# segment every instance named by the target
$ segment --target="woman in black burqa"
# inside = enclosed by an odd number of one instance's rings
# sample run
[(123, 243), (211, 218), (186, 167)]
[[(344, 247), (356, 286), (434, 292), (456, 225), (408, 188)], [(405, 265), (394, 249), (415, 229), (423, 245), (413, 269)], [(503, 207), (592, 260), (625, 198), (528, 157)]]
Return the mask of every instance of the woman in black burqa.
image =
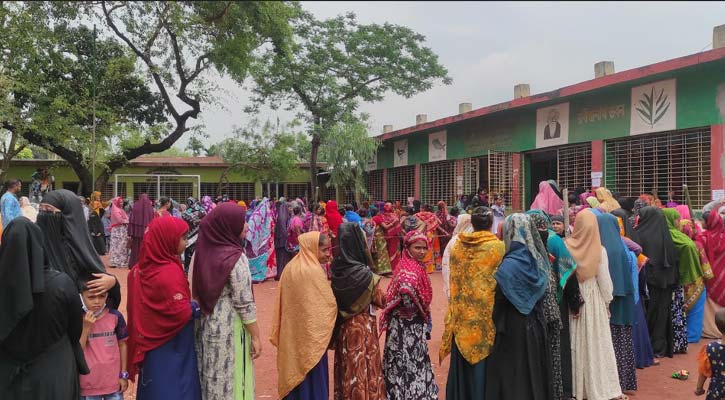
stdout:
[(43, 235), (40, 228), (25, 218), (19, 218), (10, 223), (3, 233), (0, 249), (0, 399), (44, 400), (49, 399), (78, 399), (80, 395), (79, 386), (79, 374), (89, 373), (79, 341), (81, 334), (84, 314), (76, 285), (69, 276), (61, 272), (50, 269), (43, 245)]
[(43, 199), (36, 224), (41, 228), (44, 237), (43, 246), (48, 258), (50, 269), (66, 273), (77, 285), (79, 281), (93, 279), (87, 284), (90, 291), (96, 293), (109, 292), (109, 306), (117, 309), (121, 301), (121, 295), (120, 286), (114, 276), (107, 273), (104, 265), (93, 246), (80, 202), (75, 194), (67, 190), (59, 190), (48, 193)]

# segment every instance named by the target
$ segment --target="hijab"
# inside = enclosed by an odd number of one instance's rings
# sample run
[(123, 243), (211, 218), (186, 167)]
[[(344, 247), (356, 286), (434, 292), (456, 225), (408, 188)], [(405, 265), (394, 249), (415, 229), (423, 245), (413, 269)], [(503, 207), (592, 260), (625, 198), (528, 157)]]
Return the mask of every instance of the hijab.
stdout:
[(210, 196), (203, 196), (201, 202), (201, 203), (207, 214), (211, 212), (215, 207), (216, 206), (214, 202), (212, 200)]
[(613, 296), (624, 296), (634, 294), (634, 289), (630, 265), (628, 250), (621, 238), (618, 221), (614, 215), (604, 213), (596, 217), (600, 235), (601, 245), (605, 248), (607, 255), (610, 275), (613, 285)]
[(471, 215), (466, 213), (467, 214), (462, 214), (457, 217), (457, 223), (453, 231), (453, 237), (461, 233), (469, 233), (473, 232), (473, 228), (471, 220)]
[(275, 248), (280, 248), (285, 247), (287, 239), (288, 233), (288, 226), (290, 218), (289, 207), (287, 202), (282, 197), (277, 203), (277, 214), (274, 234)]
[(371, 303), (374, 289), (380, 278), (372, 273), (369, 263), (369, 259), (364, 234), (357, 224), (348, 222), (343, 224), (339, 227), (340, 253), (333, 262), (331, 266), (332, 279), (331, 283), (333, 292), (336, 298), (338, 307), (341, 312), (350, 316), (360, 312)]
[(624, 230), (624, 236), (631, 238), (632, 233), (633, 229), (633, 225), (630, 222), (631, 211), (629, 212), (623, 208), (618, 209), (614, 210), (610, 213), (618, 218)]
[(570, 237), (565, 240), (566, 247), (576, 263), (576, 267), (575, 271), (579, 282), (584, 282), (596, 276), (598, 272), (599, 265), (601, 261), (601, 251), (602, 253), (601, 239), (595, 214), (590, 210), (587, 209), (580, 212), (577, 216), (573, 232)]
[(606, 187), (600, 187), (595, 190), (595, 192), (597, 199), (600, 203), (598, 207), (602, 208), (608, 213), (620, 208), (621, 206), (613, 197), (611, 193)]
[(45, 292), (45, 282), (44, 271), (47, 267), (47, 258), (43, 249), (43, 235), (40, 228), (27, 219), (21, 217), (13, 220), (5, 228), (2, 235), (2, 245), (0, 245), (0, 342), (4, 341), (15, 328), (20, 321), (34, 309), (34, 296)]
[(233, 268), (243, 254), (243, 249), (239, 239), (245, 224), (245, 216), (242, 207), (229, 203), (223, 203), (218, 206), (202, 220), (196, 245), (194, 259), (193, 282), (192, 286), (194, 298), (198, 299), (202, 311), (208, 315), (212, 313)]
[(725, 307), (725, 223), (718, 213), (716, 209), (703, 211), (703, 214), (706, 230), (697, 235), (697, 240), (702, 246), (710, 263), (714, 277), (706, 282), (707, 288), (707, 295), (721, 307)]
[(504, 295), (521, 314), (528, 315), (533, 309), (536, 304), (544, 295), (547, 288), (549, 267), (548, 256), (533, 220), (524, 214), (517, 213), (509, 216), (505, 219), (503, 230), (503, 237), (507, 252), (503, 259), (494, 276)]
[(542, 181), (539, 185), (539, 192), (530, 207), (532, 209), (539, 209), (550, 215), (559, 214), (562, 210), (564, 204), (563, 201), (556, 192), (550, 183), (546, 181)]
[[(59, 209), (60, 213), (45, 212), (39, 213), (37, 223), (43, 232), (45, 241), (44, 246), (51, 268), (68, 274), (75, 283), (79, 282), (79, 278), (90, 278), (93, 273), (106, 273), (105, 267), (93, 246), (81, 204), (77, 196), (68, 190), (62, 189), (51, 192), (44, 196), (43, 202), (51, 205)], [(114, 298), (116, 308), (120, 302), (120, 286), (117, 293), (112, 292), (108, 294)]]
[[(413, 300), (416, 306), (416, 313), (427, 321), (430, 321), (430, 305), (432, 301), (433, 292), (430, 280), (424, 267), (420, 262), (413, 258), (408, 249), (413, 244), (420, 241), (425, 242), (429, 249), (431, 245), (424, 233), (416, 231), (406, 233), (403, 243), (404, 248), (402, 254), (402, 258), (388, 287), (386, 295), (386, 307), (381, 316), (381, 333), (387, 330), (390, 313), (398, 307), (403, 300), (403, 296), (406, 296)], [(405, 317), (414, 317), (412, 315)]]
[[(272, 214), (267, 197), (260, 201), (252, 212), (249, 218), (246, 236), (247, 243), (251, 246), (251, 250), (250, 257), (257, 257), (268, 252), (272, 233), (271, 231), (272, 225)], [(236, 205), (241, 209), (244, 207)]]
[(299, 236), (300, 251), (285, 267), (279, 283), (272, 322), (272, 331), (270, 335), (270, 341), (277, 349), (278, 394), (280, 398), (284, 398), (305, 379), (306, 375), (318, 364), (330, 345), (338, 311), (335, 296), (326, 275), (319, 262), (319, 232), (308, 232)]
[(156, 214), (152, 203), (147, 194), (143, 193), (137, 202), (135, 202), (129, 219), (128, 233), (130, 237), (139, 239), (142, 238), (147, 227)]
[(667, 224), (667, 222), (662, 212), (659, 208), (648, 206), (639, 210), (635, 222), (632, 239), (642, 247), (644, 253), (649, 259), (649, 265), (652, 267), (647, 269), (647, 275), (649, 283), (660, 288), (665, 288), (675, 283), (676, 277), (677, 255)]
[(129, 341), (128, 348), (130, 377), (135, 377), (138, 367), (143, 363), (146, 353), (161, 346), (170, 340), (190, 322), (192, 317), (191, 295), (178, 252), (178, 247), (181, 239), (188, 230), (188, 225), (180, 219), (167, 217), (154, 219), (149, 225), (148, 230), (144, 236), (138, 263), (128, 274), (129, 303), (128, 308), (129, 326)]
[(111, 226), (114, 227), (119, 225), (128, 224), (128, 216), (123, 208), (123, 199), (119, 196), (111, 201), (111, 217), (110, 215), (111, 222)]
[(338, 206), (336, 201), (330, 199), (327, 203), (325, 210), (325, 215), (327, 219), (328, 225), (332, 233), (337, 237), (339, 227), (343, 222), (342, 216), (338, 210)]
[(680, 218), (679, 212), (675, 209), (671, 208), (665, 208), (662, 211), (667, 223), (672, 240), (678, 255), (679, 283), (683, 285), (693, 283), (703, 276), (703, 272), (698, 250), (693, 241), (684, 233), (680, 231), (676, 220)]

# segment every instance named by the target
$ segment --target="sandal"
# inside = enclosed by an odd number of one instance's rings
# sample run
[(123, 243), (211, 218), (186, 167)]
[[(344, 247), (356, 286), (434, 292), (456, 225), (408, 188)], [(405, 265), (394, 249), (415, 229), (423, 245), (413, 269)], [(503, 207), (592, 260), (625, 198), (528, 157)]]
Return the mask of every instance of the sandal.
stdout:
[(676, 372), (675, 372), (670, 376), (674, 379), (683, 380), (687, 380), (689, 377), (689, 371), (685, 370), (681, 370)]

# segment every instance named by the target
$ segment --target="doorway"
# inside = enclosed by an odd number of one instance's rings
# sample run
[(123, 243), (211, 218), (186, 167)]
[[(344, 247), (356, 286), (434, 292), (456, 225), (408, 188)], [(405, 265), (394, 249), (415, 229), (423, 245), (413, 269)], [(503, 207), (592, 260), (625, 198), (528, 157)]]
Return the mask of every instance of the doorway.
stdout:
[(531, 153), (526, 156), (529, 158), (530, 170), (530, 184), (529, 191), (530, 195), (527, 204), (528, 209), (538, 193), (538, 189), (540, 181), (546, 181), (552, 179), (556, 181), (558, 178), (558, 150), (548, 150), (539, 152)]

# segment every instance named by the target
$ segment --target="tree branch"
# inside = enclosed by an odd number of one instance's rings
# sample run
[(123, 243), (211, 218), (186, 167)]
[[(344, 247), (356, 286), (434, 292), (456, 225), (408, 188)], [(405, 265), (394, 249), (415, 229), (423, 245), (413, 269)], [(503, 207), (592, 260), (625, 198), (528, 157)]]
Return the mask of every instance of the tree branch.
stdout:
[(164, 8), (161, 12), (159, 18), (159, 22), (158, 22), (154, 31), (147, 42), (144, 48), (144, 53), (150, 60), (150, 51), (158, 37), (164, 24), (165, 16), (169, 8), (169, 3), (166, 3)]
[(360, 91), (369, 85), (373, 83), (382, 79), (382, 77), (375, 77), (365, 82), (356, 89), (355, 89), (346, 95), (342, 97), (337, 101), (342, 102), (343, 102), (348, 100), (358, 95)]

